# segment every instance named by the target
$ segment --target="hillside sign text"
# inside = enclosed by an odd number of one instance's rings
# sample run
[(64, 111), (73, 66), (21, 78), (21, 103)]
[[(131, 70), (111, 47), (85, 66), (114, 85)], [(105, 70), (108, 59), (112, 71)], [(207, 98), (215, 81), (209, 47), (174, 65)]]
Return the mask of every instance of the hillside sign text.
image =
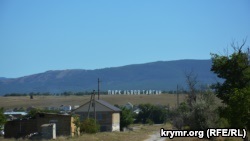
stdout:
[(150, 95), (154, 94), (155, 95), (161, 94), (163, 92), (160, 90), (108, 90), (108, 95), (142, 95), (140, 94)]

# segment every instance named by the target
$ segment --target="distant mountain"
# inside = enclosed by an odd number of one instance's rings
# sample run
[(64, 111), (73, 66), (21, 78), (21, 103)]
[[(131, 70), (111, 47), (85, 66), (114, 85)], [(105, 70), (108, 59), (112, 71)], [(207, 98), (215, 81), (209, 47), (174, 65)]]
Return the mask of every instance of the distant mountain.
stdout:
[(7, 78), (3, 77), (0, 77), (0, 80), (8, 79)]
[(218, 78), (213, 74), (210, 70), (212, 64), (211, 60), (178, 60), (176, 61), (162, 61), (143, 64), (127, 65), (127, 66), (107, 68), (102, 69), (90, 70), (73, 69), (71, 70), (59, 70), (49, 71), (42, 73), (26, 76), (18, 78), (6, 79), (0, 79), (0, 95), (11, 93), (19, 93), (42, 92), (46, 92), (57, 93), (67, 91), (71, 91), (75, 92), (82, 91), (92, 91), (93, 89), (97, 89), (97, 79), (100, 78), (101, 82), (101, 87), (100, 87), (102, 91), (111, 90), (175, 90), (177, 84), (185, 87), (186, 83), (185, 76), (185, 72), (193, 71), (193, 73), (198, 75), (198, 81), (203, 84), (210, 84), (216, 82)]

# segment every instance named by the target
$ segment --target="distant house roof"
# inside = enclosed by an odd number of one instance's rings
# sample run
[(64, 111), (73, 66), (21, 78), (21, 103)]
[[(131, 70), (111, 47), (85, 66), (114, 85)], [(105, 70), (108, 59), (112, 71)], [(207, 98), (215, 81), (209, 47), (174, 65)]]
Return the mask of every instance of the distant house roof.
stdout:
[(4, 115), (27, 115), (27, 113), (25, 112), (4, 112)]
[(133, 112), (137, 114), (141, 111), (138, 107), (137, 110), (136, 108)]
[(132, 104), (129, 102), (125, 104), (125, 107), (129, 109), (132, 109), (133, 108), (133, 104)]
[[(95, 100), (95, 102), (96, 102), (105, 107), (106, 107), (112, 111), (116, 112), (120, 112), (121, 110), (118, 108), (105, 101), (101, 100)], [(88, 101), (88, 102), (80, 106), (72, 111), (72, 112), (76, 111), (82, 107), (88, 104), (89, 104), (90, 101)]]

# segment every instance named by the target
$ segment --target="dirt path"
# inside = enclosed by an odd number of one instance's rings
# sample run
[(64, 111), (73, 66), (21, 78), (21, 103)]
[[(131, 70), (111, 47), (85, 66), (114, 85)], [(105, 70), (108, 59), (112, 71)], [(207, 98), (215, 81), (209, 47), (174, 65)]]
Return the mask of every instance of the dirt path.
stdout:
[(167, 139), (163, 137), (160, 137), (160, 134), (158, 130), (157, 132), (156, 132), (152, 134), (151, 134), (149, 138), (143, 141), (164, 141)]

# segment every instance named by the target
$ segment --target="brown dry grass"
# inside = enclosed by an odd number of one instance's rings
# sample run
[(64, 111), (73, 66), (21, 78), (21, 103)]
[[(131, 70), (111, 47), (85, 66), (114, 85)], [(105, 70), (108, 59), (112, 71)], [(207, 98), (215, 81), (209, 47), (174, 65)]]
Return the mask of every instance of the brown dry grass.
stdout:
[[(46, 107), (51, 106), (58, 107), (62, 105), (81, 105), (87, 102), (90, 98), (90, 96), (34, 96), (34, 99), (30, 99), (29, 96), (21, 96), (19, 97), (0, 97), (0, 107), (4, 107), (6, 109), (14, 108), (18, 108), (22, 107), (27, 108), (31, 106), (40, 107)], [(100, 98), (114, 105), (114, 104), (123, 105), (129, 102), (135, 105), (136, 104), (146, 103), (157, 104), (168, 105), (168, 104), (172, 107), (176, 107), (176, 95), (172, 94), (162, 94), (160, 95), (101, 95)], [(185, 97), (185, 95), (180, 95), (180, 102), (184, 101)]]

